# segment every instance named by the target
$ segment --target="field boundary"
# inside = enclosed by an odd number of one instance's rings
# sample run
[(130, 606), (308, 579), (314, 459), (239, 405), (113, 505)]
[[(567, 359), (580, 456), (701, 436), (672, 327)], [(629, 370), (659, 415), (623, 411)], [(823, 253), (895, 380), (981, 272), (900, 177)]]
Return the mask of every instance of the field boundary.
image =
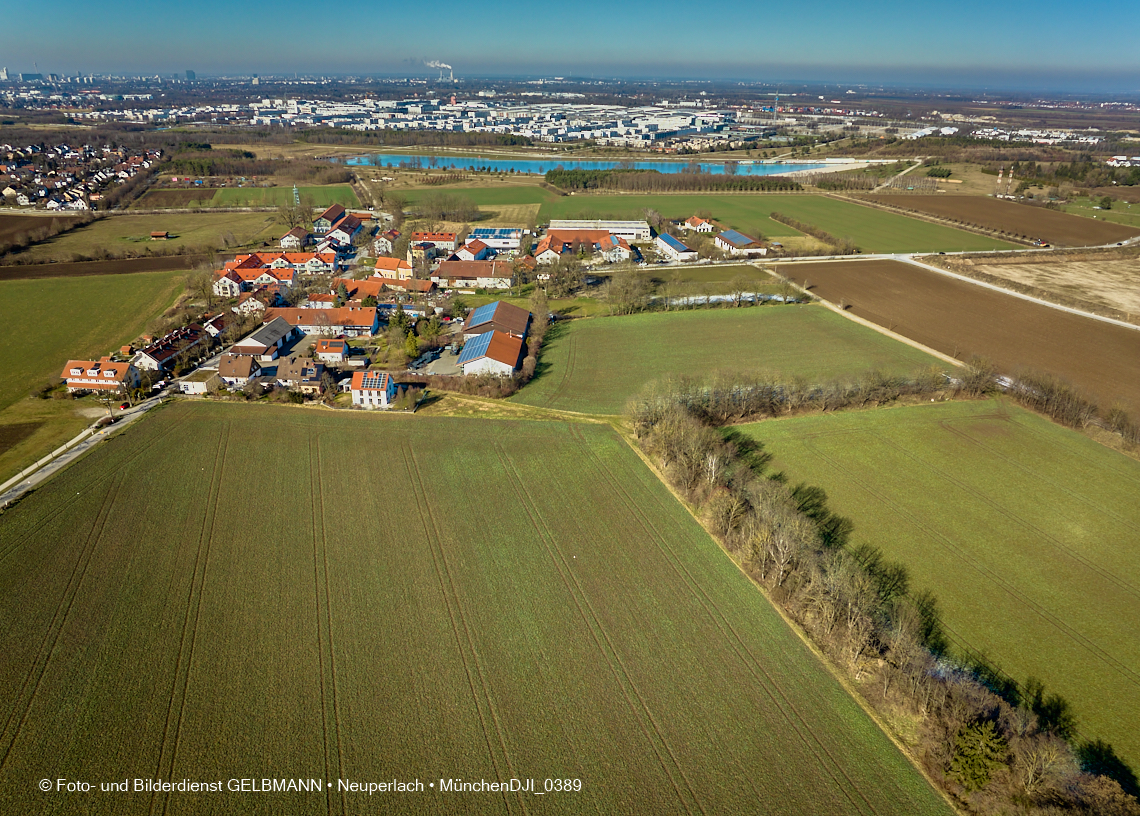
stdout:
[(649, 458), (629, 435), (630, 431), (614, 422), (613, 426), (618, 435), (676, 500), (713, 541), (723, 554), (776, 612), (782, 620), (820, 663), (828, 674), (834, 678), (858, 706), (901, 753), (945, 803), (960, 816), (968, 816), (947, 793), (937, 784), (918, 759), (888, 725), (883, 714), (871, 705), (854, 684), (827, 656), (808, 635), (769, 595), (744, 567), (733, 559), (719, 539), (711, 533), (689, 503), (685, 501)]
[[(827, 195), (873, 209), (877, 209), (931, 223), (1004, 241), (1013, 244), (1018, 244), (1028, 247), (1033, 245), (1030, 241), (996, 231), (970, 225), (960, 224), (923, 212), (885, 204), (880, 202), (864, 200), (837, 193), (828, 193)], [(872, 191), (873, 195), (878, 191)]]

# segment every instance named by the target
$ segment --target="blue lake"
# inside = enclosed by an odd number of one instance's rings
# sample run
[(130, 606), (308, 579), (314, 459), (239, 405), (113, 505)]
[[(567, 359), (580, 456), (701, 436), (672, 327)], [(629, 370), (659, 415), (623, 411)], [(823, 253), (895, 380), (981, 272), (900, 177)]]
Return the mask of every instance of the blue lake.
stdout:
[[(514, 172), (540, 175), (559, 167), (566, 169), (603, 170), (630, 168), (642, 170), (655, 170), (662, 173), (680, 173), (690, 167), (690, 163), (682, 161), (600, 161), (565, 159), (500, 159), (481, 157), (440, 156), (382, 153), (345, 159), (348, 165), (387, 167), (413, 167), (464, 170), (488, 169), (495, 172)], [(756, 176), (780, 174), (826, 167), (822, 164), (762, 163), (748, 163), (738, 162), (736, 174)], [(702, 173), (724, 174), (726, 165), (722, 162), (699, 162), (699, 168)]]

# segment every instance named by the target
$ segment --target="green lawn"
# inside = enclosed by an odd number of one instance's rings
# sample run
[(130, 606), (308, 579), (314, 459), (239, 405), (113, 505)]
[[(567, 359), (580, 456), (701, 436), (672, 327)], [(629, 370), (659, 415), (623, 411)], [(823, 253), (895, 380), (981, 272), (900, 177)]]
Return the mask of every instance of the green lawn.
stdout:
[[(466, 196), (477, 204), (486, 206), (541, 203), (540, 221), (574, 218), (604, 218), (625, 219), (642, 218), (645, 209), (654, 209), (670, 220), (686, 218), (705, 209), (722, 224), (754, 235), (757, 231), (767, 238), (794, 238), (802, 233), (768, 217), (774, 211), (813, 225), (839, 238), (850, 237), (866, 253), (923, 252), (970, 250), (975, 251), (1015, 248), (1010, 243), (833, 198), (817, 195), (711, 194), (649, 195), (586, 195), (560, 196), (537, 186), (533, 187), (447, 189), (446, 192)], [(411, 199), (427, 193), (418, 191)]]
[(1094, 200), (1087, 197), (1075, 198), (1062, 206), (1063, 212), (1103, 220), (1140, 228), (1140, 204), (1132, 204), (1122, 201), (1114, 201), (1110, 210), (1094, 209)]
[(1136, 650), (1140, 590), (1140, 463), (1002, 400), (942, 404), (769, 421), (744, 427), (776, 458), (773, 467), (827, 491), (832, 510), (855, 520), (854, 543), (871, 542), (908, 567), (915, 588), (935, 591), (955, 647), (984, 655), (1018, 682), (1035, 676), (1074, 705), (1082, 737), (1107, 739), (1135, 769), (1140, 760), (1140, 651)]
[(812, 380), (853, 375), (873, 369), (907, 373), (939, 363), (934, 358), (816, 305), (700, 310), (571, 321), (555, 328), (543, 349), (538, 376), (512, 399), (528, 404), (587, 413), (616, 414), (649, 382), (670, 374), (700, 375), (716, 371), (763, 371)]
[[(261, 406), (181, 402), (125, 431), (5, 513), (0, 530), (0, 757), (0, 800), (6, 813), (113, 812), (310, 813), (731, 813), (950, 816), (949, 808), (629, 447), (606, 425), (381, 416)], [(99, 794), (40, 793), (39, 779), (114, 780), (125, 776), (176, 780), (321, 779), (317, 793)], [(473, 780), (579, 779), (577, 793), (439, 793), (440, 778)], [(377, 781), (421, 779), (423, 793), (358, 794), (339, 791), (335, 780)], [(268, 514), (249, 511), (250, 489), (275, 498)]]

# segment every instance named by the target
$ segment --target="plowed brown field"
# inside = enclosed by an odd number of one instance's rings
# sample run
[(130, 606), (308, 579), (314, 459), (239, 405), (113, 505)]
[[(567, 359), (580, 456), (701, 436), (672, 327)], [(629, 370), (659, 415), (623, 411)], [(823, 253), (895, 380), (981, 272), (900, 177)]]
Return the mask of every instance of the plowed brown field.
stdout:
[(979, 196), (867, 195), (867, 200), (943, 218), (951, 219), (989, 229), (1042, 240), (1053, 245), (1068, 246), (1093, 246), (1119, 242), (1140, 234), (1140, 230), (1119, 224), (1090, 219), (1006, 200)]
[(966, 360), (975, 355), (992, 360), (1003, 373), (1015, 374), (1024, 369), (1049, 372), (1072, 383), (1107, 407), (1119, 402), (1135, 415), (1140, 414), (1140, 332), (1040, 305), (902, 262), (870, 260), (845, 262), (796, 264), (795, 279), (811, 281), (812, 293), (834, 303), (845, 302), (852, 313), (941, 352)]
[(74, 215), (42, 216), (19, 214), (0, 214), (0, 243), (10, 241), (20, 233), (45, 227), (51, 228), (58, 223), (67, 223), (76, 219)]

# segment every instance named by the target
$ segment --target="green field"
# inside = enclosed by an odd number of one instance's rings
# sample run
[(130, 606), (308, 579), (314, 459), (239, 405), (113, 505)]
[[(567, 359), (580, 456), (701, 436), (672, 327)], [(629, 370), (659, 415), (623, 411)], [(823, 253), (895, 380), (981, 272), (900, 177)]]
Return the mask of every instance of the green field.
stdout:
[[(27, 400), (28, 393), (58, 377), (68, 359), (98, 358), (137, 338), (149, 321), (169, 306), (181, 288), (184, 272), (157, 272), (118, 275), (0, 281), (0, 313), (6, 317), (0, 325), (0, 481), (23, 469), (78, 433), (92, 421), (75, 415), (76, 402)], [(24, 433), (12, 434), (14, 427), (23, 427)]]
[(1073, 703), (1083, 737), (1109, 740), (1134, 768), (1140, 766), (1140, 662), (1136, 629), (1140, 609), (1140, 464), (1036, 415), (999, 401), (953, 403), (789, 419), (745, 426), (791, 478), (825, 488), (832, 510), (855, 520), (854, 543), (870, 542), (907, 566), (916, 587), (935, 591), (954, 645), (985, 656), (1018, 682), (1034, 676)]
[[(818, 227), (839, 238), (851, 237), (864, 253), (880, 253), (965, 250), (978, 251), (1016, 248), (1007, 242), (821, 195), (706, 194), (650, 195), (586, 195), (560, 196), (538, 187), (448, 189), (444, 192), (466, 196), (481, 206), (541, 203), (540, 220), (575, 218), (641, 218), (645, 209), (653, 209), (670, 219), (686, 218), (702, 210), (708, 210), (721, 224), (753, 234), (758, 231), (766, 238), (798, 237), (801, 233), (768, 217), (774, 211)], [(427, 193), (418, 191), (410, 200)]]
[[(181, 246), (196, 248), (203, 247), (222, 249), (226, 244), (226, 236), (232, 236), (232, 246), (260, 245), (263, 241), (270, 241), (274, 246), (287, 229), (277, 218), (276, 213), (258, 212), (253, 213), (237, 212), (233, 213), (190, 213), (105, 216), (85, 226), (34, 245), (20, 255), (22, 261), (73, 260), (75, 253), (97, 259), (99, 250), (109, 251), (111, 255), (128, 249), (134, 252), (163, 252)], [(149, 236), (153, 231), (168, 231), (172, 237), (166, 241), (150, 241)]]
[[(243, 188), (228, 188), (218, 189), (210, 201), (202, 206), (223, 207), (258, 206), (277, 206), (293, 202), (293, 188), (283, 186), (268, 188), (253, 187)], [(326, 207), (338, 203), (346, 207), (360, 208), (360, 200), (350, 185), (339, 185), (297, 187), (300, 196), (312, 196), (317, 207)]]
[[(0, 808), (3, 812), (420, 813), (589, 813), (948, 814), (952, 812), (627, 445), (608, 426), (337, 414), (296, 409), (182, 402), (125, 431), (5, 513), (0, 522)], [(43, 794), (39, 779), (321, 779), (319, 792), (292, 794)], [(427, 785), (442, 778), (483, 779), (582, 779), (575, 794), (443, 794)], [(368, 795), (341, 792), (324, 781), (384, 781), (421, 779), (424, 793)], [(249, 496), (273, 499), (252, 511)]]
[(939, 362), (922, 352), (888, 338), (817, 305), (713, 309), (575, 321), (560, 325), (546, 341), (538, 375), (514, 399), (525, 404), (589, 413), (618, 414), (646, 383), (670, 374), (702, 375), (715, 371), (762, 371), (811, 380), (843, 377), (874, 369), (906, 374)]
[(1094, 209), (1094, 200), (1087, 197), (1073, 199), (1062, 206), (1062, 210), (1067, 213), (1103, 220), (1140, 228), (1140, 204), (1130, 204), (1124, 201), (1114, 201), (1110, 210)]

